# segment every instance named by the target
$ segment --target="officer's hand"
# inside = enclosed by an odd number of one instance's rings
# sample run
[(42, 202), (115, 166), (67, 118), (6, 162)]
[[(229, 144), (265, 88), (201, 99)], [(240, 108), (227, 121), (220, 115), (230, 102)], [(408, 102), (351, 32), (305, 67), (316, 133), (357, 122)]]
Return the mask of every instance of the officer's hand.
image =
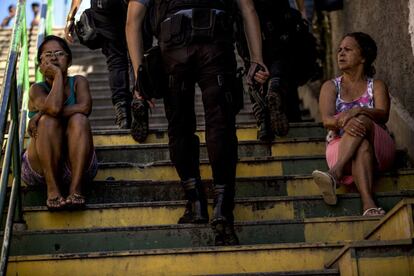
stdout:
[[(134, 89), (134, 92), (133, 97), (134, 97), (138, 99), (143, 99), (143, 98), (140, 94), (140, 92), (138, 90)], [(154, 100), (156, 99), (151, 98), (153, 99), (148, 100), (148, 99), (146, 100), (148, 104), (151, 109), (155, 107), (155, 103)]]
[(73, 35), (74, 25), (75, 27), (73, 18), (72, 20), (67, 21), (64, 32), (65, 34), (65, 38), (67, 42), (71, 43), (75, 42), (74, 41)]
[(255, 81), (263, 85), (267, 80), (269, 78), (270, 74), (267, 68), (264, 64), (261, 64), (264, 70), (261, 70), (257, 72), (256, 73), (254, 76)]
[(269, 74), (268, 70), (264, 64), (251, 61), (250, 66), (247, 76), (247, 84), (252, 87), (259, 86), (265, 83), (268, 78), (270, 74)]

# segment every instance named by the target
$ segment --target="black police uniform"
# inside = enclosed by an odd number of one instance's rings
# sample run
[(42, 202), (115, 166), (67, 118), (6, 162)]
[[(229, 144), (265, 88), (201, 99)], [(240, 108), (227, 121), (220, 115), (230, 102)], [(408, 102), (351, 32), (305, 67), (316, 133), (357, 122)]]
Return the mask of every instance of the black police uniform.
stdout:
[[(288, 0), (254, 0), (255, 7), (259, 18), (262, 35), (262, 42), (263, 60), (270, 73), (269, 81), (264, 86), (266, 98), (261, 105), (256, 98), (261, 96), (262, 94), (256, 91), (250, 91), (252, 96), (255, 92), (256, 97), (251, 97), (253, 104), (253, 111), (258, 123), (259, 129), (258, 137), (262, 140), (266, 140), (273, 139), (275, 133), (278, 135), (283, 136), (287, 134), (289, 128), (288, 121), (301, 121), (297, 90), (298, 84), (296, 73), (297, 62), (293, 62), (293, 58), (296, 54), (293, 49), (289, 34), (291, 32), (289, 23), (291, 10)], [(246, 42), (242, 34), (237, 34), (237, 40), (238, 50), (240, 54), (245, 61), (247, 68), (249, 65), (249, 58)], [(239, 32), (242, 33), (242, 25)]]
[(236, 110), (234, 104), (236, 93), (235, 89), (236, 63), (231, 33), (232, 27), (230, 15), (233, 1), (189, 0), (166, 0), (165, 15), (159, 25), (158, 39), (166, 71), (169, 76), (169, 92), (164, 99), (165, 110), (169, 125), (168, 129), (170, 156), (181, 179), (188, 201), (184, 215), (178, 223), (191, 222), (201, 223), (208, 221), (206, 197), (200, 180), (199, 159), (199, 137), (195, 135), (196, 127), (196, 120), (194, 102), (195, 82), (201, 87), (203, 104), (205, 113), (206, 143), (213, 176), (215, 190), (214, 211), (212, 222), (213, 228), (216, 232), (216, 245), (229, 244), (237, 244), (238, 240), (233, 230), (234, 189), (237, 158), (237, 141), (235, 123)]
[(296, 54), (293, 50), (289, 41), (289, 28), (290, 12), (291, 8), (288, 0), (280, 0), (276, 1), (268, 0), (255, 0), (254, 3), (258, 14), (262, 32), (263, 44), (263, 58), (265, 63), (269, 70), (270, 74), (268, 88), (268, 92), (272, 92), (283, 93), (285, 106), (283, 109), (290, 121), (301, 121), (297, 89), (298, 85), (297, 77), (295, 74), (297, 64), (292, 62), (292, 56)]
[(91, 5), (92, 10), (96, 13), (95, 22), (96, 27), (103, 38), (102, 47), (102, 52), (105, 56), (109, 75), (109, 84), (112, 94), (112, 102), (115, 108), (116, 114), (116, 123), (122, 128), (129, 128), (131, 119), (130, 108), (132, 97), (130, 90), (129, 63), (128, 53), (125, 34), (125, 29), (127, 9), (127, 5), (123, 0), (109, 8), (103, 8), (98, 5), (100, 1), (92, 0)]

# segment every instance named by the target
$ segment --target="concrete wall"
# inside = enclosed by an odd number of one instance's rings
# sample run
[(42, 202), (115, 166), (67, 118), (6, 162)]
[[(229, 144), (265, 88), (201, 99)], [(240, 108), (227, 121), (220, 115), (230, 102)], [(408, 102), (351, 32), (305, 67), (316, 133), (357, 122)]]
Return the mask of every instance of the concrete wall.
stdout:
[(390, 93), (401, 102), (412, 116), (414, 115), (414, 92), (413, 94), (414, 83), (413, 79), (414, 73), (414, 58), (412, 41), (414, 41), (409, 31), (414, 19), (409, 7), (414, 7), (414, 0), (345, 0), (345, 7), (343, 13), (343, 32), (362, 31), (371, 35), (377, 43), (378, 49), (378, 56), (376, 64), (377, 73), (376, 77), (382, 79), (389, 85)]

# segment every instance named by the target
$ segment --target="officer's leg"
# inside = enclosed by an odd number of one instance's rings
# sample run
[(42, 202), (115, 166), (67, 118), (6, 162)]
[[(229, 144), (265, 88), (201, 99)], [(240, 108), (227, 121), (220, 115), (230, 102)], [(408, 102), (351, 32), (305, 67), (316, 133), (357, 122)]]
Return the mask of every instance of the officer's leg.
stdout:
[(109, 73), (109, 84), (112, 94), (112, 102), (114, 106), (116, 115), (115, 122), (121, 129), (130, 128), (131, 120), (130, 106), (132, 97), (129, 85), (129, 64), (126, 44), (121, 41), (105, 39), (102, 48), (102, 52), (105, 56)]
[(195, 135), (196, 127), (196, 120), (194, 106), (194, 81), (184, 79), (183, 75), (178, 74), (170, 76), (170, 92), (164, 99), (165, 110), (168, 121), (169, 147), (170, 151), (170, 157), (182, 182), (187, 200), (186, 209), (184, 215), (179, 219), (178, 223), (203, 223), (208, 222), (207, 203), (206, 195), (201, 181), (199, 167), (199, 148), (200, 144), (198, 136)]
[(234, 54), (230, 51), (223, 51), (223, 49), (213, 47), (207, 55), (207, 62), (201, 66), (201, 70), (199, 84), (202, 91), (202, 96), (205, 113), (206, 139), (208, 153), (213, 175), (215, 195), (214, 202), (214, 212), (212, 221), (212, 225), (216, 235), (216, 245), (231, 244), (238, 244), (238, 240), (233, 228), (234, 218), (233, 214), (235, 189), (234, 189), (237, 158), (237, 140), (235, 122), (235, 114), (232, 103), (231, 90), (233, 87), (235, 75), (235, 67)]
[(286, 114), (286, 98), (287, 88), (285, 78), (286, 70), (282, 60), (274, 60), (270, 68), (270, 76), (267, 93), (266, 97), (269, 111), (271, 127), (275, 134), (279, 136), (283, 136), (287, 135), (289, 129), (289, 125), (288, 118)]

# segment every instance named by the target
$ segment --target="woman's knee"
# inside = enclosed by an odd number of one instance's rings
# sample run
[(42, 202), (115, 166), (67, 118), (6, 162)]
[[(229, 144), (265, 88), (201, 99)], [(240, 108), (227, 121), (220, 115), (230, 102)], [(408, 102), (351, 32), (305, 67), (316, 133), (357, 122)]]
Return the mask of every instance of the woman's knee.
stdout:
[(58, 118), (45, 114), (43, 114), (40, 118), (37, 124), (38, 131), (47, 131), (54, 132), (54, 134), (56, 130), (62, 127), (62, 121)]
[(88, 118), (86, 115), (79, 113), (74, 113), (68, 120), (68, 127), (67, 125), (68, 131), (77, 131), (75, 130), (82, 131), (89, 131), (90, 129), (90, 123)]
[(364, 139), (361, 143), (359, 147), (358, 148), (358, 155), (361, 154), (365, 154), (367, 153), (372, 154), (373, 152), (373, 150), (372, 145), (370, 141), (366, 139)]

